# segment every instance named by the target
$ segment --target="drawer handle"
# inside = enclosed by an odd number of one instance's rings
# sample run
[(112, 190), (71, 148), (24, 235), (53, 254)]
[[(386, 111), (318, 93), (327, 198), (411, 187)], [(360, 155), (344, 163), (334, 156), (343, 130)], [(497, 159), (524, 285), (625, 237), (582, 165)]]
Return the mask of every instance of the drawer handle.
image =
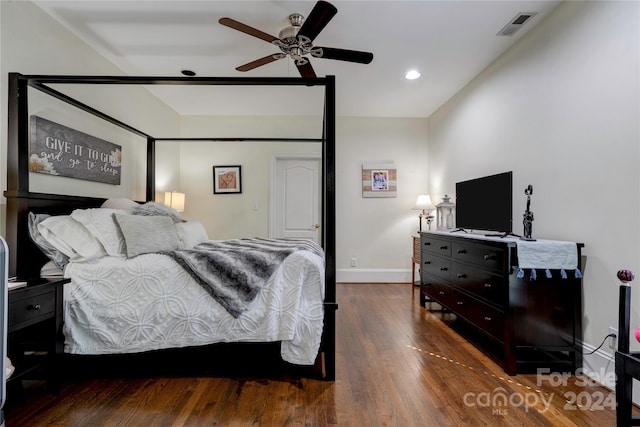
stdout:
[(448, 271), (448, 268), (446, 267), (442, 267), (441, 266), (440, 271)]
[(489, 283), (485, 283), (484, 286), (486, 288), (491, 288), (492, 286), (493, 285)]
[(493, 318), (487, 316), (483, 319), (485, 319), (485, 321), (491, 321), (492, 319)]
[(445, 295), (445, 292), (443, 291), (439, 291), (439, 295)]
[(439, 248), (442, 250), (447, 250), (448, 248), (448, 246), (446, 245), (442, 246)]
[(431, 261), (425, 261), (424, 264), (427, 265), (431, 264)]
[(431, 242), (425, 242), (424, 245), (426, 246), (430, 246), (431, 244)]
[(39, 310), (41, 308), (40, 304), (34, 303), (27, 306), (28, 311), (29, 310)]
[(459, 306), (464, 305), (464, 302), (460, 301), (459, 301), (458, 300), (457, 305), (461, 305)]
[(467, 250), (465, 249), (460, 249), (456, 252), (459, 254), (466, 254), (467, 252)]
[(467, 275), (463, 273), (459, 273), (458, 275), (457, 273), (457, 278), (461, 279), (466, 278), (467, 278)]
[(491, 254), (485, 254), (483, 257), (484, 260), (487, 261), (496, 260), (496, 256)]

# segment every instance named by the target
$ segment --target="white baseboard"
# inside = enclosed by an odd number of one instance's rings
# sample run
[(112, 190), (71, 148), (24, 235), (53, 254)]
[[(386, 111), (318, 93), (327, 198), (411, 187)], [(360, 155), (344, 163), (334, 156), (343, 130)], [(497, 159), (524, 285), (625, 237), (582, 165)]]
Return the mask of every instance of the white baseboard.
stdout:
[(411, 270), (403, 269), (366, 269), (351, 268), (347, 269), (336, 269), (336, 282), (357, 283), (411, 283)]
[(588, 376), (596, 382), (612, 390), (615, 390), (615, 361), (614, 356), (606, 351), (601, 349), (592, 354), (588, 354), (595, 350), (595, 347), (588, 344), (583, 344), (583, 366), (582, 370), (584, 374)]

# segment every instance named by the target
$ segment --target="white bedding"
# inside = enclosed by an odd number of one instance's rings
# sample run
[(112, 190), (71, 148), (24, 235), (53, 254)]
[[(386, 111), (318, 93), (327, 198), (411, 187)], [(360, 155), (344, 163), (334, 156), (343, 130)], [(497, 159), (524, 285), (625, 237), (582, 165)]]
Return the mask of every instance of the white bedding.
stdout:
[(313, 364), (319, 348), (323, 326), (324, 262), (322, 258), (308, 251), (298, 251), (287, 257), (252, 303), (249, 309), (236, 319), (221, 306), (175, 262), (167, 256), (156, 254), (147, 254), (128, 259), (122, 257), (108, 256), (89, 262), (72, 262), (65, 268), (65, 276), (72, 279), (65, 287), (65, 305), (64, 316), (65, 352), (76, 354), (98, 354), (131, 353), (160, 349), (202, 345), (219, 342), (264, 342), (281, 341), (281, 357), (287, 362), (304, 365)]

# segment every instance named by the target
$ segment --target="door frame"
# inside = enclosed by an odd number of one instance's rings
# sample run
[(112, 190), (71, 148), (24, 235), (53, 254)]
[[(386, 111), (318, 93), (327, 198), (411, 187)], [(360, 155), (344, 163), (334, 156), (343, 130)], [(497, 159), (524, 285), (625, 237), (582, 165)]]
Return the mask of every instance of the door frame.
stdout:
[[(276, 232), (276, 223), (275, 219), (276, 215), (276, 197), (277, 163), (281, 160), (318, 160), (320, 163), (320, 172), (319, 177), (322, 181), (322, 153), (310, 152), (296, 152), (294, 153), (276, 153), (272, 154), (270, 174), (269, 195), (269, 237), (275, 236)], [(319, 220), (322, 225), (322, 200), (319, 200)], [(319, 197), (322, 198), (322, 182), (319, 182), (320, 186), (319, 193)]]

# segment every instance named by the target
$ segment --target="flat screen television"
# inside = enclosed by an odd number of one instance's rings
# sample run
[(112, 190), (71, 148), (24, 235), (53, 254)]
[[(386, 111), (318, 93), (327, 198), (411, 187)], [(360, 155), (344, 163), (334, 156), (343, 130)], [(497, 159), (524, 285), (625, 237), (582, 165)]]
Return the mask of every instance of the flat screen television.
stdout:
[(479, 230), (497, 232), (507, 234), (512, 232), (512, 171), (492, 175), (456, 183), (456, 227), (465, 230)]

